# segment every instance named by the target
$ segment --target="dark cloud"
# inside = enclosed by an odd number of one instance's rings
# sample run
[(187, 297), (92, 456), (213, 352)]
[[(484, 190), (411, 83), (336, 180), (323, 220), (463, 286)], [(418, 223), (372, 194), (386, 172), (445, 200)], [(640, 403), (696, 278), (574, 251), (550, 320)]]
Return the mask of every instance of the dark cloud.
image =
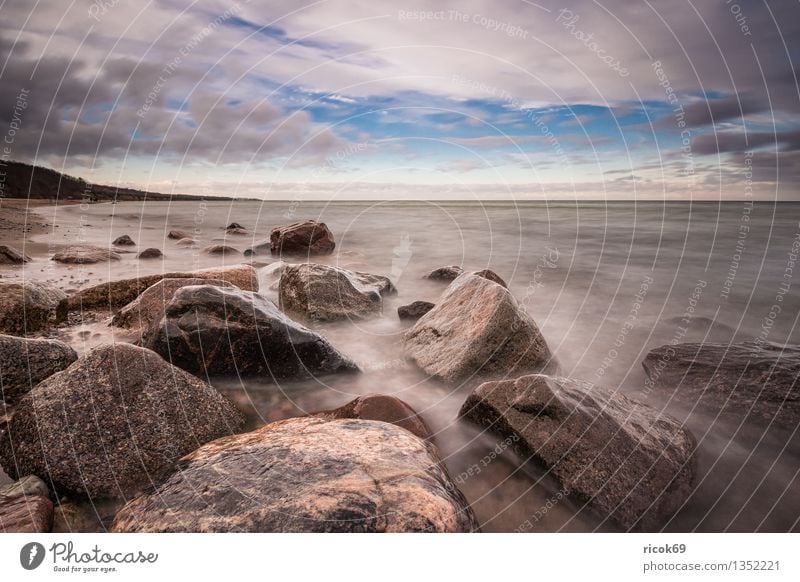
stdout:
[(701, 155), (708, 155), (720, 153), (742, 153), (765, 146), (775, 146), (776, 152), (800, 151), (800, 130), (773, 133), (763, 132), (720, 132), (698, 136), (692, 140), (692, 152)]

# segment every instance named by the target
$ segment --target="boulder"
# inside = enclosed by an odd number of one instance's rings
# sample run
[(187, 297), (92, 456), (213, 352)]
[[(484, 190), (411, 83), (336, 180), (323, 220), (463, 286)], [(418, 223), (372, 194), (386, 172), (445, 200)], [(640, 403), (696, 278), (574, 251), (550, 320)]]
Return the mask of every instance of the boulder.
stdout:
[(417, 320), (434, 308), (435, 304), (425, 301), (416, 301), (410, 304), (398, 307), (397, 311), (399, 319), (410, 320)]
[(158, 281), (149, 287), (133, 301), (116, 313), (111, 321), (111, 325), (123, 328), (143, 330), (160, 323), (167, 305), (177, 290), (183, 287), (194, 285), (211, 285), (232, 287), (229, 283), (220, 280), (197, 278), (169, 278)]
[(647, 375), (645, 386), (648, 392), (657, 389), (681, 402), (688, 408), (699, 406), (716, 414), (720, 413), (741, 419), (747, 417), (762, 429), (770, 423), (794, 431), (800, 424), (800, 386), (797, 380), (800, 373), (800, 345), (785, 345), (768, 342), (746, 342), (737, 344), (717, 343), (665, 345), (650, 351), (642, 363)]
[(5, 245), (0, 245), (0, 264), (23, 264), (29, 262), (31, 259), (16, 249)]
[(138, 256), (139, 259), (151, 259), (162, 258), (163, 254), (161, 250), (156, 248), (148, 248), (139, 253)]
[(274, 256), (284, 254), (291, 255), (316, 255), (332, 253), (335, 247), (333, 235), (325, 223), (308, 220), (278, 227), (272, 230), (270, 236), (271, 252)]
[(423, 277), (432, 280), (453, 281), (465, 271), (459, 266), (445, 266), (434, 270)]
[(212, 255), (229, 255), (240, 254), (239, 250), (233, 247), (226, 245), (211, 245), (202, 250), (204, 253)]
[(30, 339), (6, 335), (0, 335), (0, 400), (11, 402), (18, 400), (40, 382), (53, 374), (66, 368), (77, 359), (77, 354), (70, 346), (58, 340), (42, 339)]
[(192, 238), (192, 236), (184, 231), (180, 230), (170, 230), (167, 236), (170, 239), (178, 240), (188, 238)]
[(244, 256), (251, 256), (270, 253), (272, 247), (270, 241), (261, 241), (249, 248), (244, 251)]
[(337, 351), (325, 338), (293, 321), (283, 313), (269, 300), (255, 293), (229, 288), (204, 285), (184, 287), (177, 290), (168, 304), (161, 322), (147, 331), (143, 338), (143, 345), (157, 352), (177, 366), (203, 377), (207, 375), (265, 376), (277, 379), (287, 379), (313, 376), (323, 374), (357, 370), (357, 366), (348, 358)]
[(22, 334), (38, 331), (47, 327), (53, 322), (61, 319), (67, 296), (63, 291), (49, 284), (26, 281), (0, 280), (0, 331), (15, 334)]
[(66, 264), (92, 264), (114, 260), (120, 260), (120, 255), (112, 250), (106, 248), (90, 245), (70, 245), (55, 253), (52, 258), (54, 261)]
[(442, 465), (432, 444), (393, 424), (361, 420), (328, 420), (317, 418), (294, 418), (269, 424), (253, 432), (212, 442), (183, 458), (178, 469), (152, 490), (132, 500), (118, 512), (112, 526), (113, 532), (470, 532), (478, 529), (474, 515)]
[(0, 533), (49, 533), (52, 529), (54, 509), (53, 504), (48, 497), (37, 495), (31, 496), (22, 495), (13, 497), (0, 496)]
[(631, 400), (619, 392), (578, 380), (529, 374), (518, 379), (483, 383), (468, 397), (461, 410), (461, 415), (506, 438), (511, 438), (520, 454), (541, 464), (558, 480), (576, 502), (587, 503), (601, 518), (610, 520), (625, 530), (657, 531), (675, 514), (692, 492), (695, 473), (694, 452), (696, 444), (692, 435), (675, 420), (657, 410)]
[(403, 401), (393, 396), (380, 394), (371, 394), (361, 396), (338, 408), (314, 413), (310, 416), (328, 419), (355, 419), (379, 421), (394, 424), (409, 431), (422, 439), (430, 439), (432, 435), (427, 425), (421, 416), (417, 414), (415, 410)]
[(429, 374), (448, 382), (458, 382), (477, 375), (508, 376), (527, 372), (556, 371), (557, 365), (544, 338), (532, 318), (519, 305), (509, 291), (500, 285), (478, 275), (465, 273), (452, 282), (437, 305), (404, 334), (403, 342), (406, 355)]
[(129, 235), (122, 235), (114, 240), (112, 244), (116, 246), (135, 246), (136, 244)]
[(279, 290), (280, 307), (285, 311), (300, 314), (314, 321), (330, 321), (342, 319), (359, 319), (381, 313), (384, 296), (396, 293), (395, 287), (387, 277), (352, 271), (326, 265), (309, 263), (284, 266), (280, 279)]
[(21, 399), (0, 441), (0, 463), (10, 476), (34, 474), (55, 484), (57, 493), (71, 492), (79, 495), (117, 497), (138, 491), (162, 472), (171, 468), (177, 459), (208, 441), (237, 432), (244, 419), (231, 403), (213, 388), (196, 377), (172, 366), (154, 352), (128, 344), (111, 344), (95, 348), (68, 368), (46, 379)]
[(249, 265), (235, 265), (229, 266), (185, 272), (171, 272), (103, 283), (80, 291), (70, 296), (67, 304), (68, 310), (102, 308), (112, 308), (121, 307), (133, 301), (146, 289), (160, 280), (166, 278), (197, 278), (223, 280), (244, 290), (251, 291), (258, 291), (258, 279), (255, 269)]
[(506, 282), (498, 275), (493, 271), (489, 269), (484, 269), (473, 273), (474, 275), (485, 278), (498, 284), (505, 288), (508, 288)]
[(7, 497), (32, 496), (39, 496), (48, 497), (50, 494), (48, 487), (41, 479), (33, 475), (29, 475), (21, 479), (6, 486), (0, 487), (0, 498)]

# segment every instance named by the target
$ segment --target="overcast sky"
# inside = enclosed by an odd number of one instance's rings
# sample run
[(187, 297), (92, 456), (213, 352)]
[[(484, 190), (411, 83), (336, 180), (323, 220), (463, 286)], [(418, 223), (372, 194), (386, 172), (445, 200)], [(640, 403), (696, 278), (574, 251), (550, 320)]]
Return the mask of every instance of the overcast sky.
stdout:
[(99, 182), (176, 192), (268, 197), (442, 198), (715, 199), (800, 199), (800, 96), (797, 60), (800, 56), (800, 4), (795, 0), (781, 2), (708, 0), (691, 2), (469, 0), (456, 2), (252, 0), (152, 1), (7, 0), (0, 5), (0, 108), (7, 157), (42, 164)]

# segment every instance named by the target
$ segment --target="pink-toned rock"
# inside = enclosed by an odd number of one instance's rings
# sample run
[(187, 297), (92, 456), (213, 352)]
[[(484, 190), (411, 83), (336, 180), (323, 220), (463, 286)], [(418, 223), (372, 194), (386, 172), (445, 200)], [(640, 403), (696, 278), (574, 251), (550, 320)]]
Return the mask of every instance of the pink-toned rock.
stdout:
[(271, 253), (277, 255), (287, 254), (292, 255), (316, 255), (332, 253), (335, 247), (333, 235), (325, 223), (309, 220), (278, 227), (272, 230), (270, 237)]
[(311, 413), (314, 417), (330, 419), (355, 419), (380, 421), (394, 424), (411, 432), (420, 438), (427, 439), (431, 438), (431, 432), (424, 420), (413, 408), (403, 401), (391, 395), (377, 394), (370, 394), (356, 398), (339, 408)]

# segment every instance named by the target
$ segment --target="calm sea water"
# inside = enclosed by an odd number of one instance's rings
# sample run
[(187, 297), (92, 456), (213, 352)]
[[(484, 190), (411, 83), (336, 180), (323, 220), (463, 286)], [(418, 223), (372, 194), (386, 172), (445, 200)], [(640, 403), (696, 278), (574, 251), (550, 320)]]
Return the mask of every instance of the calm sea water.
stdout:
[[(388, 299), (383, 316), (371, 320), (313, 326), (363, 367), (363, 375), (275, 385), (250, 379), (217, 380), (216, 385), (247, 411), (255, 424), (341, 404), (362, 393), (392, 393), (413, 405), (433, 427), (444, 459), (487, 531), (512, 531), (529, 519), (534, 531), (584, 531), (608, 527), (584, 511), (577, 513), (568, 500), (548, 504), (559, 488), (507, 450), (473, 476), (458, 479), (494, 448), (499, 440), (457, 419), (457, 411), (473, 386), (447, 386), (431, 380), (403, 358), (399, 337), (407, 326), (396, 318), (396, 307), (417, 300), (436, 301), (445, 286), (422, 278), (426, 272), (446, 264), (496, 271), (537, 322), (561, 364), (564, 374), (619, 388), (636, 395), (645, 377), (640, 363), (648, 350), (671, 341), (747, 341), (758, 337), (781, 343), (799, 343), (800, 269), (791, 270), (800, 232), (800, 204), (638, 203), (368, 203), (242, 202), (131, 202), (48, 208), (39, 211), (58, 227), (24, 243), (36, 260), (22, 268), (6, 268), (3, 275), (52, 281), (66, 289), (78, 289), (97, 282), (168, 270), (185, 270), (243, 262), (244, 257), (210, 257), (199, 249), (223, 241), (241, 250), (268, 237), (273, 226), (307, 218), (325, 221), (336, 236), (337, 252), (319, 261), (391, 277), (400, 293)], [(699, 440), (700, 480), (696, 493), (668, 526), (667, 530), (731, 531), (786, 530), (795, 527), (800, 511), (800, 439), (797, 434), (766, 433), (763, 427), (727, 425), (711, 416), (684, 410), (658, 392), (648, 395), (648, 402), (686, 421)], [(165, 251), (164, 261), (137, 261), (134, 254), (109, 264), (65, 267), (48, 261), (48, 252), (71, 241), (105, 245), (121, 234), (129, 234), (141, 249), (154, 246)], [(131, 339), (99, 321), (69, 331), (66, 337), (79, 352), (106, 341)], [(263, 295), (276, 299), (269, 255), (256, 257)], [(172, 229), (183, 229), (202, 241), (198, 249), (179, 248), (165, 236)], [(235, 220), (250, 231), (250, 235), (225, 237), (224, 227)], [(681, 331), (686, 313), (693, 315), (689, 332)]]

